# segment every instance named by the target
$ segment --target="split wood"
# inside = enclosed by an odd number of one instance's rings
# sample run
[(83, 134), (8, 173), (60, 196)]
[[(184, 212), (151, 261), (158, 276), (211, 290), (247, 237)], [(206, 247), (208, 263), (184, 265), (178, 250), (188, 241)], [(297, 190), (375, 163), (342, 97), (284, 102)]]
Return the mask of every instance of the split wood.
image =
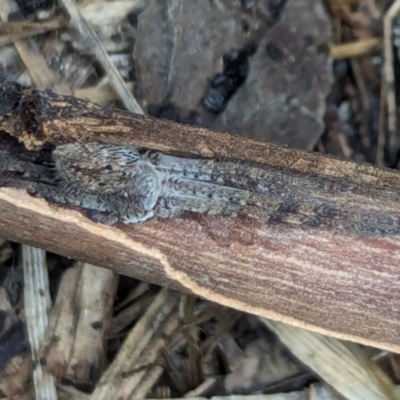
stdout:
[[(26, 182), (14, 178), (14, 187), (0, 187), (0, 235), (8, 239), (33, 245), (57, 253), (107, 268), (145, 281), (168, 286), (234, 308), (341, 338), (400, 352), (400, 334), (398, 312), (400, 305), (398, 285), (400, 278), (400, 239), (398, 235), (367, 236), (334, 231), (326, 227), (309, 227), (284, 224), (274, 224), (249, 218), (230, 218), (188, 215), (180, 219), (156, 220), (140, 225), (109, 227), (91, 222), (81, 210), (55, 206), (25, 192)], [(0, 136), (17, 138), (29, 151), (63, 143), (95, 141), (135, 146), (190, 157), (196, 156), (254, 162), (266, 168), (276, 168), (286, 172), (317, 175), (323, 180), (333, 176), (347, 184), (365, 185), (383, 193), (382, 197), (373, 198), (366, 191), (359, 201), (366, 204), (374, 201), (374, 207), (384, 212), (386, 206), (384, 194), (388, 189), (400, 197), (400, 175), (396, 172), (269, 144), (109, 108), (105, 108), (67, 96), (57, 95), (51, 92), (26, 89), (4, 80), (0, 87)]]

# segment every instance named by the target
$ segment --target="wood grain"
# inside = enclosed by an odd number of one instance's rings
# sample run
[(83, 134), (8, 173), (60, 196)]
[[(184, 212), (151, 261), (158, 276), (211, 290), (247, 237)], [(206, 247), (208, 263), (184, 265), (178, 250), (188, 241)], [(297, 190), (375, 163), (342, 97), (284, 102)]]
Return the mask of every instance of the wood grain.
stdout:
[[(147, 281), (169, 286), (235, 308), (342, 338), (400, 352), (400, 293), (398, 289), (400, 278), (400, 241), (398, 235), (368, 237), (317, 227), (288, 224), (273, 224), (245, 217), (229, 218), (189, 215), (179, 219), (152, 221), (142, 225), (109, 227), (92, 223), (81, 211), (57, 207), (15, 188), (0, 188), (0, 234), (6, 238), (33, 245)], [(371, 185), (375, 192), (389, 189), (400, 195), (399, 173), (295, 150), (142, 116), (109, 108), (105, 109), (70, 97), (15, 87), (11, 91), (3, 86), (3, 93), (14, 94), (14, 102), (0, 102), (0, 129), (15, 137), (29, 149), (40, 148), (47, 143), (57, 144), (73, 141), (100, 141), (106, 143), (128, 144), (175, 154), (251, 161), (281, 169), (290, 173), (294, 171), (339, 179), (359, 185)], [(385, 205), (377, 196), (376, 207), (384, 209)], [(367, 190), (363, 195), (370, 202)]]

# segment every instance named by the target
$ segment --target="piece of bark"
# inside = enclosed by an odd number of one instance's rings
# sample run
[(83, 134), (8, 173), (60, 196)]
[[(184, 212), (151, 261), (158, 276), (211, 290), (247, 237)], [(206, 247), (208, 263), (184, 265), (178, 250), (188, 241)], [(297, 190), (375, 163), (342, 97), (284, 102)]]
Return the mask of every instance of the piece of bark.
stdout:
[[(78, 284), (81, 273), (81, 264), (65, 271), (59, 287), (56, 300), (49, 317), (49, 323), (45, 339), (42, 346), (40, 355), (42, 359), (46, 360), (47, 369), (55, 376), (61, 378), (65, 375), (72, 352), (74, 339), (74, 331), (69, 328), (75, 328), (74, 301), (78, 288)], [(65, 297), (68, 301), (63, 301)], [(54, 338), (60, 338), (55, 341)]]
[(92, 384), (100, 377), (105, 365), (106, 355), (106, 333), (110, 324), (114, 299), (118, 284), (118, 275), (109, 270), (101, 268), (85, 263), (82, 267), (80, 278), (78, 284), (77, 296), (74, 300), (74, 341), (72, 350), (70, 356), (65, 378), (76, 383), (87, 384)]
[(134, 46), (133, 55), (137, 80), (135, 92), (141, 105), (153, 115), (162, 115), (180, 122), (196, 121), (196, 125), (219, 130), (225, 130), (255, 139), (290, 145), (297, 148), (313, 149), (324, 128), (323, 117), (326, 98), (331, 88), (332, 75), (329, 48), (331, 40), (331, 23), (322, 0), (299, 0), (292, 2), (281, 2), (269, 7), (260, 2), (233, 2), (220, 1), (216, 4), (199, 0), (188, 2), (180, 0), (152, 1), (138, 16), (137, 39)]
[[(179, 219), (156, 220), (140, 225), (110, 227), (96, 224), (85, 217), (82, 212), (56, 207), (21, 190), (3, 187), (0, 191), (0, 229), (2, 237), (39, 246), (56, 253), (75, 258), (150, 282), (170, 286), (240, 310), (279, 320), (334, 336), (400, 352), (400, 331), (397, 311), (400, 305), (398, 286), (400, 276), (398, 255), (400, 248), (399, 235), (365, 236), (333, 231), (322, 226), (311, 227), (272, 223), (246, 218), (226, 218), (189, 215)], [(246, 139), (94, 105), (69, 97), (55, 95), (50, 92), (31, 91), (9, 83), (3, 83), (0, 128), (23, 143), (29, 149), (42, 147), (47, 143), (55, 144), (74, 141), (96, 141), (137, 146), (176, 154), (223, 158), (256, 162), (264, 168), (277, 168), (286, 174), (301, 173), (320, 177), (323, 183), (327, 177), (336, 177), (340, 182), (374, 188), (370, 198), (367, 191), (359, 200), (363, 202), (373, 202), (381, 211), (396, 204), (385, 195), (388, 191), (398, 197), (400, 193), (400, 177), (398, 172), (378, 169), (374, 167)]]
[[(100, 399), (105, 400), (135, 398), (140, 398), (135, 395), (135, 390), (145, 374), (147, 368), (152, 366), (156, 360), (161, 348), (165, 346), (171, 335), (178, 327), (178, 319), (176, 311), (180, 295), (164, 288), (157, 296), (142, 318), (137, 322), (126, 338), (117, 356), (102, 376), (90, 398), (94, 400)], [(123, 379), (123, 385), (121, 385), (121, 379)]]
[(87, 264), (79, 263), (64, 273), (57, 296), (55, 304), (50, 314), (49, 325), (42, 351), (42, 357), (45, 361), (48, 371), (59, 378), (73, 381), (80, 384), (91, 385), (99, 378), (104, 367), (105, 353), (104, 342), (110, 319), (117, 280), (117, 275), (110, 271)]
[(227, 130), (250, 138), (284, 144), (311, 151), (324, 131), (325, 100), (331, 90), (332, 72), (329, 50), (331, 39), (331, 23), (322, 1), (316, 0), (297, 0), (287, 2), (281, 18), (268, 32), (260, 42), (256, 54), (249, 59), (249, 73), (243, 85), (230, 100), (226, 109), (210, 127), (215, 130)]
[(156, 0), (149, 4), (138, 17), (138, 31), (133, 52), (136, 74), (138, 78), (135, 91), (140, 102), (145, 109), (150, 105), (168, 102), (181, 109), (187, 114), (194, 110), (200, 114), (204, 112), (201, 103), (210, 81), (216, 73), (222, 72), (224, 55), (233, 49), (241, 49), (266, 23), (254, 20), (249, 24), (250, 16), (244, 12), (241, 6), (227, 2), (225, 6), (199, 0), (187, 2), (180, 0)]

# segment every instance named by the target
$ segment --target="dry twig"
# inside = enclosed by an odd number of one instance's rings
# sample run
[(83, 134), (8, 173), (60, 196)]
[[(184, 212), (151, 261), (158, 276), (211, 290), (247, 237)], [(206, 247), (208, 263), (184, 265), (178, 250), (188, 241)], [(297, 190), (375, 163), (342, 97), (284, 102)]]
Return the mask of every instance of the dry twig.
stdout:
[[(77, 211), (53, 208), (44, 201), (14, 189), (2, 188), (0, 192), (0, 228), (8, 238), (31, 243), (60, 254), (76, 258), (154, 283), (165, 284), (228, 306), (344, 338), (388, 349), (400, 349), (400, 336), (395, 310), (400, 301), (396, 283), (399, 278), (397, 255), (400, 247), (397, 235), (368, 236), (335, 232), (323, 226), (305, 227), (244, 218), (190, 217), (168, 220), (156, 220), (140, 226), (108, 227), (95, 224)], [(312, 154), (166, 121), (96, 106), (73, 99), (42, 92), (27, 90), (19, 95), (26, 96), (19, 104), (29, 104), (29, 114), (40, 116), (41, 125), (20, 124), (21, 118), (28, 110), (10, 108), (0, 122), (0, 128), (10, 135), (16, 137), (29, 148), (40, 148), (46, 143), (56, 144), (68, 141), (101, 141), (158, 150), (170, 153), (256, 162), (267, 171), (277, 169), (286, 174), (303, 174), (320, 177), (322, 183), (332, 178), (347, 185), (369, 189), (356, 197), (358, 204), (370, 204), (382, 211), (389, 209), (398, 212), (397, 199), (400, 194), (399, 174), (394, 171), (383, 170), (347, 161), (341, 161), (318, 154)], [(325, 311), (323, 315), (315, 309), (314, 296)], [(9, 95), (16, 96), (19, 89), (11, 86)], [(17, 187), (24, 187), (24, 182), (19, 179)], [(42, 230), (36, 229), (38, 219)], [(98, 246), (99, 236), (104, 246)]]
[(357, 57), (365, 55), (378, 50), (381, 44), (381, 40), (377, 38), (371, 38), (367, 39), (361, 40), (351, 43), (342, 44), (334, 46), (331, 50), (331, 54), (332, 58), (336, 60), (354, 57)]

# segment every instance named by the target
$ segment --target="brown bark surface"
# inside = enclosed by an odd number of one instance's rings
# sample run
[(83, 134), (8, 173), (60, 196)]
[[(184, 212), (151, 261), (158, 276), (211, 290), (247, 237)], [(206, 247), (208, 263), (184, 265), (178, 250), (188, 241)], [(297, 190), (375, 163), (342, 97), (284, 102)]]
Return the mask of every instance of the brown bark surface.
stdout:
[[(400, 241), (398, 235), (367, 236), (334, 231), (323, 226), (309, 227), (302, 225), (274, 224), (249, 218), (229, 218), (189, 215), (179, 219), (157, 220), (140, 225), (109, 227), (93, 223), (80, 211), (48, 204), (45, 200), (32, 197), (22, 189), (0, 188), (0, 231), (2, 236), (123, 273), (143, 280), (173, 287), (231, 307), (344, 338), (400, 352), (399, 306), (400, 298), (398, 283), (400, 279), (399, 258)], [(108, 143), (128, 144), (174, 154), (250, 161), (281, 169), (288, 173), (298, 172), (327, 177), (335, 177), (357, 185), (369, 185), (374, 189), (369, 197), (367, 190), (363, 195), (366, 202), (376, 201), (379, 209), (387, 209), (385, 189), (400, 196), (400, 175), (396, 172), (339, 160), (319, 154), (313, 154), (187, 126), (86, 103), (71, 97), (21, 88), (3, 81), (0, 103), (0, 130), (16, 138), (29, 149), (40, 149), (46, 144), (56, 144), (72, 141), (97, 141)], [(382, 192), (382, 197), (374, 197), (376, 192)]]

